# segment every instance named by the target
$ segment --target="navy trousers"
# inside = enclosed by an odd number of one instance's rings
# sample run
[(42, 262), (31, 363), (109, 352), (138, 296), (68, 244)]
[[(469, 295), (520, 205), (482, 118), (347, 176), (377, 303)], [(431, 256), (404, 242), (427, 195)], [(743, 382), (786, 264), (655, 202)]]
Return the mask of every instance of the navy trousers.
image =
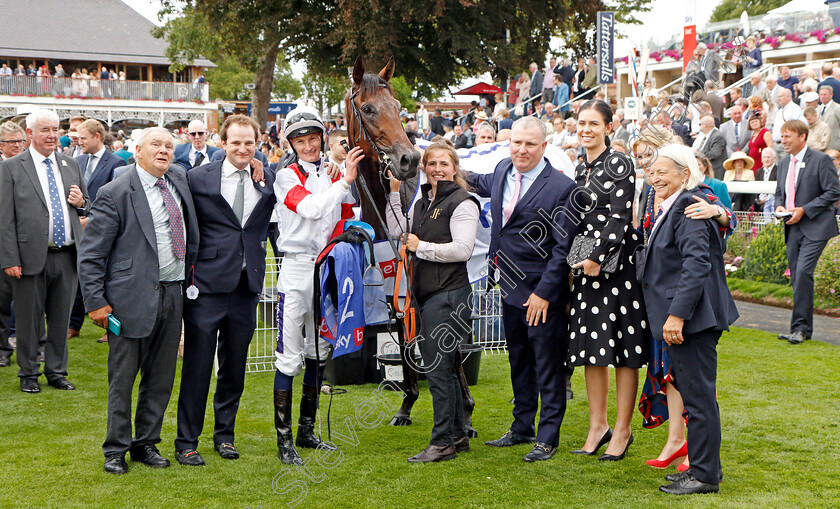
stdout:
[(684, 334), (684, 342), (679, 345), (670, 345), (668, 349), (672, 360), (676, 381), (688, 415), (688, 455), (691, 465), (690, 469), (693, 476), (700, 481), (713, 484), (719, 484), (721, 476), (720, 452), (721, 442), (721, 426), (719, 409), (716, 397), (716, 374), (717, 362), (716, 347), (722, 332), (711, 329), (692, 334)]
[(530, 436), (535, 436), (535, 417), (539, 407), (540, 419), (535, 440), (557, 447), (559, 431), (566, 409), (566, 384), (564, 363), (568, 349), (568, 339), (564, 305), (553, 304), (549, 307), (546, 322), (530, 327), (526, 321), (526, 308), (503, 303), (503, 320), (511, 369), (511, 377), (515, 400), (513, 412), (514, 421), (510, 429), (515, 433)]
[(205, 412), (216, 351), (218, 346), (218, 373), (213, 405), (215, 417), (214, 443), (233, 442), (235, 420), (243, 390), (248, 350), (256, 325), (256, 308), (259, 295), (249, 291), (247, 276), (244, 271), (234, 292), (222, 294), (200, 294), (196, 300), (186, 300), (184, 308), (184, 354), (178, 406), (176, 450), (196, 449), (204, 424)]

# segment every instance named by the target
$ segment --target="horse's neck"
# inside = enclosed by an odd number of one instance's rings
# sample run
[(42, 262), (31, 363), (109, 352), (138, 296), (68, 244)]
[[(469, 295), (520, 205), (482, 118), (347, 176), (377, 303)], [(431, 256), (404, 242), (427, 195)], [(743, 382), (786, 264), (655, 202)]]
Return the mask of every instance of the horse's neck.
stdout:
[[(359, 168), (359, 179), (364, 178), (375, 203), (370, 203), (362, 189), (358, 185), (361, 204), (361, 220), (371, 225), (375, 229), (377, 239), (386, 239), (386, 225), (381, 224), (374, 210), (378, 210), (382, 218), (386, 217), (385, 211), (388, 204), (388, 191), (382, 183), (379, 170), (376, 165), (363, 160)], [(403, 182), (402, 186), (405, 191), (401, 193), (402, 205), (402, 210), (408, 210), (415, 195), (418, 184), (418, 175)], [(398, 216), (403, 211), (397, 211)]]
[(372, 226), (376, 234), (376, 239), (382, 239), (386, 238), (386, 225), (382, 225), (376, 213), (377, 209), (384, 221), (387, 198), (386, 190), (381, 182), (377, 165), (371, 163), (363, 159), (359, 166), (359, 175), (357, 179), (363, 179), (370, 193), (373, 203), (371, 203), (363, 190), (361, 185), (357, 183), (357, 189), (359, 193), (361, 205), (361, 220)]

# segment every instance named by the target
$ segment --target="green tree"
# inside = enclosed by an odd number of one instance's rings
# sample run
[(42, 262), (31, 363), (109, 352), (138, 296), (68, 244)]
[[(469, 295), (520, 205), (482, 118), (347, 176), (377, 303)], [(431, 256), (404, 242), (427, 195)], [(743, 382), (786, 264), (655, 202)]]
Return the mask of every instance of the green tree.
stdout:
[(250, 91), (245, 89), (244, 85), (253, 81), (253, 72), (243, 68), (235, 58), (229, 57), (225, 57), (215, 62), (219, 66), (215, 68), (210, 68), (205, 71), (205, 75), (209, 85), (209, 97), (213, 100), (219, 99), (226, 100), (244, 100), (250, 97)]
[(333, 75), (319, 73), (309, 69), (304, 77), (303, 86), (306, 91), (307, 96), (317, 104), (317, 111), (322, 114), (327, 109), (342, 101), (348, 89), (348, 80), (345, 78), (337, 77)]
[(412, 96), (412, 90), (403, 76), (399, 76), (392, 78), (391, 83), (396, 99), (400, 102), (401, 106), (405, 108), (409, 111), (416, 111), (417, 107), (417, 104), (415, 100)]
[[(576, 55), (590, 54), (594, 45), (595, 14), (600, 10), (614, 10), (621, 22), (635, 22), (634, 13), (649, 10), (650, 0), (592, 0), (585, 2), (574, 0), (435, 0), (392, 0), (388, 2), (363, 0), (163, 0), (161, 15), (195, 16), (193, 21), (169, 24), (162, 31), (169, 41), (172, 52), (177, 55), (194, 53), (202, 47), (185, 35), (184, 28), (202, 25), (215, 36), (219, 51), (237, 56), (244, 66), (255, 70), (254, 108), (258, 113), (270, 94), (271, 73), (281, 46), (287, 57), (302, 61), (319, 77), (330, 76), (346, 80), (346, 69), (361, 55), (370, 69), (384, 64), (391, 55), (397, 60), (396, 72), (421, 97), (432, 97), (436, 91), (455, 85), (463, 78), (489, 72), (497, 79), (505, 78), (508, 69), (524, 69), (531, 60), (542, 61), (553, 35), (561, 37)], [(212, 44), (207, 51), (217, 49)]]
[(736, 19), (740, 18), (743, 11), (747, 11), (748, 15), (752, 16), (764, 14), (771, 10), (786, 4), (791, 0), (723, 0), (714, 10), (709, 22), (716, 22)]

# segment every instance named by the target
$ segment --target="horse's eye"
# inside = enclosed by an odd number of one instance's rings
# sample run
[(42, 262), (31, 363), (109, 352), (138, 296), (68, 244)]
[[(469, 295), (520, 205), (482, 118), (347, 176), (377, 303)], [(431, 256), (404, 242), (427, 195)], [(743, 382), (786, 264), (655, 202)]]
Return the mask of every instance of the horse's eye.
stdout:
[(373, 112), (374, 110), (370, 105), (364, 104), (361, 109), (363, 113), (368, 114), (374, 113)]

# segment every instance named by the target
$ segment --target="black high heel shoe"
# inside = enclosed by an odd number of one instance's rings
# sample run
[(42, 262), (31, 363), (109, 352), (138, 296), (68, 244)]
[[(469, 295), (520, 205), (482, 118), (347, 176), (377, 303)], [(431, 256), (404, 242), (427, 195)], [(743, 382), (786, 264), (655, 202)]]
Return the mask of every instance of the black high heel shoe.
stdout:
[(618, 456), (608, 454), (604, 454), (597, 458), (600, 461), (616, 461), (624, 459), (625, 456), (630, 446), (634, 442), (634, 437), (632, 432), (624, 451)]
[(592, 456), (596, 455), (598, 450), (603, 446), (608, 443), (609, 443), (613, 435), (613, 432), (611, 428), (608, 428), (608, 430), (603, 436), (597, 445), (595, 450), (591, 451), (587, 451), (584, 449), (580, 449), (571, 451), (572, 454), (584, 455), (588, 456)]

